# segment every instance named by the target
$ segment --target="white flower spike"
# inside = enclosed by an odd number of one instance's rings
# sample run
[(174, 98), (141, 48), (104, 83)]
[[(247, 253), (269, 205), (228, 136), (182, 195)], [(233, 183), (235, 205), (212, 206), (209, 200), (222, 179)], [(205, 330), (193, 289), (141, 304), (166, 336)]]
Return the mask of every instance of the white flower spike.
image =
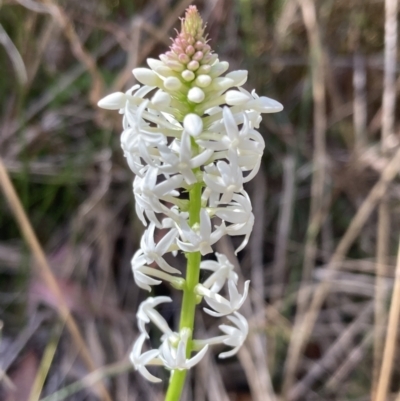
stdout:
[[(195, 6), (189, 6), (181, 23), (181, 28), (168, 51), (157, 59), (147, 59), (148, 68), (135, 68), (132, 72), (138, 83), (125, 93), (117, 92), (109, 95), (99, 101), (98, 106), (108, 110), (118, 110), (122, 117), (121, 146), (129, 167), (136, 176), (133, 181), (136, 214), (146, 229), (131, 262), (135, 284), (149, 293), (156, 286), (167, 284), (183, 292), (179, 334), (171, 329), (167, 322), (155, 308), (164, 302), (173, 302), (168, 296), (149, 297), (140, 304), (136, 317), (140, 335), (131, 352), (131, 360), (135, 368), (147, 379), (153, 382), (161, 381), (145, 368), (149, 365), (162, 365), (172, 371), (166, 399), (178, 399), (184, 384), (185, 372), (201, 360), (211, 344), (226, 344), (234, 349), (220, 353), (219, 358), (225, 358), (234, 355), (243, 343), (248, 333), (247, 320), (237, 312), (246, 299), (249, 289), (249, 281), (245, 282), (243, 295), (237, 289), (238, 276), (226, 256), (216, 252), (216, 261), (209, 260), (201, 261), (201, 256), (213, 253), (213, 245), (225, 235), (244, 237), (236, 252), (242, 251), (249, 240), (255, 219), (250, 200), (242, 186), (258, 173), (265, 144), (264, 139), (257, 130), (260, 125), (262, 114), (281, 111), (283, 107), (279, 102), (243, 89), (248, 77), (248, 72), (243, 70), (227, 72), (230, 63), (220, 61), (209, 45), (204, 24)], [(219, 325), (223, 335), (206, 340), (192, 340), (197, 296), (203, 297), (209, 308), (203, 308), (210, 315), (216, 317), (226, 316), (233, 325)], [(144, 342), (149, 336), (147, 326), (151, 322), (161, 331), (160, 348), (142, 353)], [(167, 262), (169, 253), (174, 257), (183, 252), (188, 260), (185, 278), (180, 277), (180, 271)], [(201, 269), (211, 271), (202, 285), (199, 281)], [(166, 230), (160, 240), (155, 239), (155, 228)], [(228, 290), (229, 299), (218, 294), (225, 286)]]

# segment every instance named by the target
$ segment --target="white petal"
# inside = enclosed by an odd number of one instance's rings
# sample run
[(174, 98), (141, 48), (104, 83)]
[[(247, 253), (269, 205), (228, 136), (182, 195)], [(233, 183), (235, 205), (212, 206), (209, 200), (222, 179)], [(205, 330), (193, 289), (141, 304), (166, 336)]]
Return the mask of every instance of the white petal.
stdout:
[(209, 88), (212, 90), (214, 90), (220, 92), (232, 87), (236, 85), (235, 84), (234, 80), (226, 77), (223, 77), (219, 78), (214, 78)]
[(162, 380), (158, 378), (151, 374), (150, 373), (144, 366), (143, 366), (138, 369), (139, 373), (149, 381), (154, 383), (161, 382), (162, 382)]
[(241, 105), (245, 103), (250, 100), (248, 96), (245, 94), (241, 92), (234, 90), (229, 90), (225, 95), (225, 100), (228, 105)]
[(238, 130), (236, 122), (233, 115), (231, 111), (228, 107), (224, 107), (223, 110), (223, 118), (225, 127), (228, 135), (231, 140), (238, 138), (239, 134), (239, 130)]
[(226, 358), (234, 356), (238, 351), (240, 348), (240, 346), (237, 346), (237, 347), (233, 349), (230, 351), (224, 352), (219, 354), (218, 357), (218, 358), (222, 359), (226, 359)]
[(160, 90), (158, 91), (157, 91), (153, 97), (152, 96), (151, 102), (153, 105), (161, 107), (167, 107), (170, 105), (171, 101), (171, 96), (167, 93), (161, 90)]
[(236, 70), (238, 71), (233, 71), (227, 74), (226, 75), (227, 78), (233, 79), (235, 84), (234, 86), (242, 86), (247, 80), (248, 75), (248, 71), (244, 70)]
[(221, 75), (228, 70), (229, 66), (229, 63), (225, 61), (221, 61), (212, 66), (210, 71), (209, 74), (212, 77), (216, 77)]
[(219, 269), (220, 268), (220, 264), (218, 262), (211, 260), (205, 260), (207, 261), (202, 261), (200, 265), (200, 269), (215, 271)]
[(155, 72), (161, 76), (166, 78), (168, 77), (175, 76), (176, 74), (176, 72), (167, 66), (162, 63), (164, 65), (158, 66), (160, 67), (155, 68)]
[(212, 230), (210, 217), (206, 209), (202, 208), (200, 212), (200, 235), (203, 240), (206, 240), (210, 238), (211, 230)]
[[(266, 97), (263, 96), (258, 99), (254, 101), (257, 102), (257, 107), (253, 107), (257, 110), (263, 113), (272, 113), (279, 112), (283, 110), (283, 105), (277, 101), (273, 99)], [(254, 102), (251, 102), (251, 106), (252, 104)]]
[(195, 168), (205, 164), (211, 157), (213, 154), (214, 153), (212, 149), (206, 149), (206, 150), (191, 159), (190, 164), (191, 168)]
[(188, 369), (192, 368), (194, 366), (198, 363), (199, 363), (202, 358), (203, 358), (207, 351), (209, 346), (207, 345), (193, 357), (186, 362), (186, 365)]
[(134, 68), (132, 72), (136, 79), (141, 83), (145, 85), (152, 86), (158, 86), (158, 87), (162, 85), (162, 81), (160, 77), (153, 71), (149, 69), (145, 68)]
[(151, 287), (150, 286), (154, 285), (158, 285), (162, 283), (162, 281), (161, 280), (157, 280), (151, 277), (146, 276), (145, 274), (139, 271), (134, 271), (134, 280), (137, 286), (141, 288), (150, 292), (151, 291)]
[(146, 61), (148, 65), (152, 70), (155, 70), (160, 67), (164, 66), (164, 63), (161, 61), (157, 59), (149, 58), (148, 57)]
[(170, 229), (162, 238), (158, 243), (156, 247), (157, 251), (161, 256), (168, 252), (169, 249), (178, 235), (178, 233), (176, 229)]

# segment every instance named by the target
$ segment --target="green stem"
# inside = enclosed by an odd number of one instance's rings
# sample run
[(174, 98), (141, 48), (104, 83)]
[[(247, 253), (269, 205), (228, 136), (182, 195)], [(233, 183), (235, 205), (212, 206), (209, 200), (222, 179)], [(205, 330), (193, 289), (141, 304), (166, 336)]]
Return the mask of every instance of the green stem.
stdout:
[[(193, 334), (195, 316), (196, 302), (195, 286), (199, 283), (200, 265), (201, 257), (200, 252), (186, 253), (187, 260), (186, 281), (186, 285), (183, 291), (183, 295), (179, 329), (188, 328)], [(189, 222), (190, 226), (200, 223), (201, 198), (202, 188), (202, 183), (195, 183), (189, 192)], [(187, 370), (174, 370), (171, 375), (170, 381), (166, 396), (165, 401), (179, 401), (185, 381)], [(187, 350), (187, 357), (189, 358), (192, 352), (191, 339), (189, 340)]]

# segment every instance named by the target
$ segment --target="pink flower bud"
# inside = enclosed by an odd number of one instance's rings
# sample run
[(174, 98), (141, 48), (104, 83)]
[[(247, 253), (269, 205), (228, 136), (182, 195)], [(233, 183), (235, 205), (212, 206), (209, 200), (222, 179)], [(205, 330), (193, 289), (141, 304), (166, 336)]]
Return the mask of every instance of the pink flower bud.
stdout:
[(187, 46), (186, 50), (186, 54), (189, 56), (192, 56), (195, 52), (195, 50), (193, 46), (192, 45), (188, 45), (190, 46)]
[[(183, 51), (181, 47), (176, 44), (173, 44), (171, 47), (172, 51), (177, 54), (181, 54)], [(166, 54), (168, 57), (168, 53), (172, 53), (171, 52), (167, 52)]]
[(187, 64), (190, 60), (189, 56), (184, 53), (180, 53), (178, 57), (179, 61), (185, 64)]
[(199, 74), (208, 74), (211, 70), (211, 65), (205, 64), (204, 64), (200, 66), (197, 72)]
[(192, 57), (193, 60), (200, 61), (203, 57), (203, 52), (199, 51), (197, 51)]
[(203, 50), (204, 44), (203, 42), (199, 41), (197, 41), (195, 45), (196, 50)]
[(187, 68), (192, 71), (196, 71), (199, 67), (199, 62), (195, 60), (190, 61), (187, 65)]

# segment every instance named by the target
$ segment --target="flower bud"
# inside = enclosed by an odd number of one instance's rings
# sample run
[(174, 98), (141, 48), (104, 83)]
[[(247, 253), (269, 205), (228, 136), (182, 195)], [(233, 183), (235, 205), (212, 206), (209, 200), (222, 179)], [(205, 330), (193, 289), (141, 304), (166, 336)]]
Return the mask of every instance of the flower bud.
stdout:
[(181, 88), (182, 84), (178, 78), (174, 77), (169, 77), (164, 80), (164, 85), (166, 89), (176, 91), (174, 90), (178, 90)]
[(189, 70), (196, 71), (199, 67), (199, 62), (195, 60), (193, 60), (188, 63), (187, 67)]
[(183, 121), (183, 125), (185, 130), (189, 133), (190, 136), (196, 137), (200, 135), (203, 129), (203, 122), (201, 118), (196, 114), (191, 113), (191, 114), (186, 115)]
[(161, 66), (157, 67), (154, 71), (158, 74), (163, 77), (166, 77), (175, 76), (177, 73), (170, 68), (164, 64)]
[(191, 102), (196, 103), (200, 103), (204, 100), (205, 96), (204, 92), (199, 88), (198, 87), (194, 87), (190, 89), (188, 93), (188, 98)]
[(204, 56), (203, 52), (199, 51), (197, 51), (192, 57), (193, 60), (200, 61), (203, 57)]
[(178, 72), (182, 72), (184, 69), (184, 64), (183, 66), (180, 62), (172, 60), (168, 60), (165, 64), (174, 71)]
[(198, 74), (207, 74), (209, 73), (211, 69), (211, 65), (206, 64), (202, 64), (204, 65), (201, 65), (197, 71)]
[(208, 75), (200, 75), (196, 78), (195, 83), (198, 87), (203, 88), (207, 87), (211, 84), (212, 80), (212, 78)]
[(204, 45), (204, 43), (200, 41), (197, 41), (195, 44), (195, 49), (201, 51), (203, 49)]
[(194, 47), (190, 45), (190, 47), (189, 45), (186, 49), (186, 53), (188, 56), (192, 56), (195, 52), (195, 51)]
[(203, 59), (202, 58), (202, 63), (204, 64), (208, 64), (213, 65), (218, 59), (218, 55), (216, 54), (207, 53), (209, 54), (205, 55)]
[(188, 82), (190, 82), (194, 80), (195, 79), (195, 75), (192, 71), (186, 70), (184, 70), (181, 75), (184, 80)]
[(127, 98), (126, 94), (121, 92), (118, 92), (110, 94), (102, 99), (97, 103), (99, 107), (100, 107), (107, 110), (117, 110), (123, 108), (127, 99)]
[(178, 57), (179, 61), (185, 64), (187, 64), (190, 60), (189, 56), (184, 53), (180, 53)]

